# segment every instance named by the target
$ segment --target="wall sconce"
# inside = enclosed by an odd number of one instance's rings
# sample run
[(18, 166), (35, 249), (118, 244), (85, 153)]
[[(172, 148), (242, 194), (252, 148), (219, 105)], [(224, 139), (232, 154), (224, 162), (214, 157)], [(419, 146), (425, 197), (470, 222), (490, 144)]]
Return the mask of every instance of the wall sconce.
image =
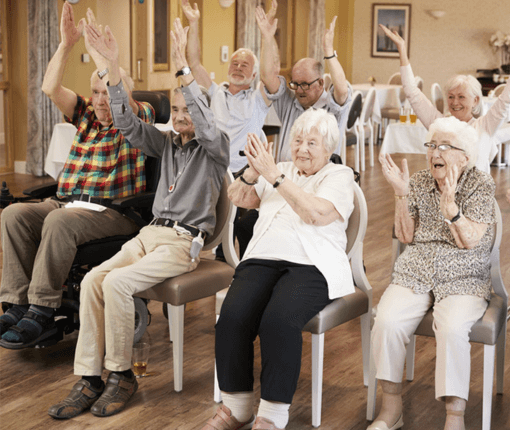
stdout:
[(427, 12), (428, 14), (436, 19), (439, 19), (443, 17), (446, 13), (445, 11), (441, 10), (428, 10)]
[(222, 8), (227, 8), (231, 6), (234, 2), (234, 0), (219, 0), (219, 3)]

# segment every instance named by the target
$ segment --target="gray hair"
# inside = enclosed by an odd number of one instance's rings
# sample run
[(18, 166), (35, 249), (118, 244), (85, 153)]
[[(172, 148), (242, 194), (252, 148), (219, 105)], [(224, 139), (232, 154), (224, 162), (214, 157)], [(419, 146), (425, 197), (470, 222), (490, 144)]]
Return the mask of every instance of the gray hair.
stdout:
[[(204, 96), (205, 96), (208, 106), (209, 108), (211, 104), (211, 97), (207, 89), (204, 87), (200, 85), (199, 84), (199, 88)], [(173, 93), (175, 94), (179, 93), (182, 94), (182, 87), (176, 87), (175, 89), (174, 87)]]
[(340, 138), (338, 123), (335, 117), (330, 113), (323, 109), (319, 109), (309, 108), (297, 118), (292, 127), (290, 133), (290, 141), (292, 142), (295, 136), (302, 133), (305, 134), (309, 134), (312, 128), (316, 128), (323, 138), (323, 144), (325, 147), (327, 152), (331, 154), (338, 146)]
[(439, 118), (435, 120), (429, 128), (428, 136), (430, 140), (435, 133), (446, 133), (454, 135), (454, 141), (451, 145), (460, 148), (464, 150), (468, 159), (467, 169), (473, 167), (476, 163), (478, 156), (478, 145), (480, 137), (475, 129), (466, 122), (460, 120), (450, 115), (449, 117)]
[(252, 73), (258, 74), (259, 70), (259, 61), (257, 57), (253, 51), (247, 48), (240, 48), (233, 53), (231, 57), (231, 62), (235, 55), (236, 55), (242, 51), (246, 51), (248, 53), (252, 56), (254, 60), (253, 71)]
[(481, 84), (478, 80), (471, 75), (456, 75), (450, 79), (447, 83), (445, 87), (445, 94), (448, 98), (448, 93), (453, 89), (463, 86), (469, 91), (473, 98), (478, 97), (478, 104), (474, 106), (472, 113), (477, 116), (481, 114), (482, 110), (482, 97), (483, 97)]

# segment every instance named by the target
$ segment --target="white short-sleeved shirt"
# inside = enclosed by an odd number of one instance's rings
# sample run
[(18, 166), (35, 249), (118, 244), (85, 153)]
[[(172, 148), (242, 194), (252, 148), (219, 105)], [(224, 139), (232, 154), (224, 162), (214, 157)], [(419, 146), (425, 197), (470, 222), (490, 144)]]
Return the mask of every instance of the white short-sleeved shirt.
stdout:
[(266, 140), (262, 130), (266, 116), (269, 109), (260, 91), (252, 89), (243, 90), (234, 95), (228, 90), (228, 84), (217, 85), (214, 81), (208, 91), (211, 98), (211, 108), (214, 114), (218, 127), (229, 135), (230, 139), (230, 170), (235, 173), (247, 164), (246, 157), (240, 156), (238, 152), (243, 150), (247, 142), (247, 133), (253, 133)]
[[(337, 298), (354, 292), (351, 268), (345, 251), (347, 243), (346, 230), (349, 217), (354, 207), (354, 178), (351, 168), (341, 165), (329, 163), (314, 175), (307, 177), (300, 176), (293, 162), (278, 163), (279, 170), (290, 180), (296, 183), (306, 192), (332, 202), (344, 221), (337, 220), (325, 226), (317, 226), (306, 224), (273, 186), (261, 177), (255, 189), (261, 201), (258, 220), (254, 228), (254, 233), (242, 261), (252, 258), (279, 259), (302, 264), (314, 264), (327, 280), (330, 299)], [(285, 246), (293, 246), (292, 251), (286, 252)]]

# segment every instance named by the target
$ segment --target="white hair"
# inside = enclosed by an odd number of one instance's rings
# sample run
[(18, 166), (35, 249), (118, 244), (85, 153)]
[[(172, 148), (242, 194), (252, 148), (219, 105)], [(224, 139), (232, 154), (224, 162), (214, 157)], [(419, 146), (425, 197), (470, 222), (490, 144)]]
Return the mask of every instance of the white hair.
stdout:
[(482, 96), (483, 98), (482, 88), (480, 83), (477, 79), (470, 75), (456, 75), (449, 80), (446, 84), (445, 89), (445, 93), (448, 98), (448, 92), (460, 86), (465, 87), (470, 94), (471, 94), (473, 98), (478, 97), (478, 102), (473, 108), (472, 113), (477, 116), (481, 114), (482, 110)]
[(236, 55), (243, 51), (245, 51), (253, 57), (254, 62), (252, 76), (254, 72), (256, 74), (257, 74), (259, 70), (259, 61), (257, 57), (252, 50), (251, 50), (247, 48), (240, 48), (233, 53), (231, 57), (231, 61)]
[(309, 134), (312, 128), (316, 128), (323, 138), (323, 144), (325, 147), (327, 152), (331, 154), (338, 146), (340, 138), (338, 123), (335, 117), (330, 113), (323, 109), (319, 109), (309, 108), (297, 118), (292, 127), (290, 133), (290, 141), (293, 141), (295, 136), (302, 133), (305, 134)]
[(471, 126), (467, 122), (461, 121), (451, 115), (450, 117), (439, 118), (435, 120), (429, 128), (428, 136), (429, 140), (437, 133), (447, 133), (454, 136), (453, 146), (464, 150), (468, 159), (467, 169), (473, 167), (476, 163), (478, 156), (478, 146), (480, 138), (477, 131)]

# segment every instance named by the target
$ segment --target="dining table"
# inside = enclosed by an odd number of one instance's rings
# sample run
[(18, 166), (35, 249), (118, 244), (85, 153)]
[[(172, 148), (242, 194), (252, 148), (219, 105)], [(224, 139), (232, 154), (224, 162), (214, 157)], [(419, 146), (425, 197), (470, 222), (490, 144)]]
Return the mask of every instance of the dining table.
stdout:
[(415, 124), (411, 124), (409, 121), (405, 123), (397, 122), (389, 124), (386, 129), (380, 151), (381, 154), (403, 153), (420, 154), (426, 154), (427, 148), (423, 145), (425, 144), (428, 131), (418, 119)]

